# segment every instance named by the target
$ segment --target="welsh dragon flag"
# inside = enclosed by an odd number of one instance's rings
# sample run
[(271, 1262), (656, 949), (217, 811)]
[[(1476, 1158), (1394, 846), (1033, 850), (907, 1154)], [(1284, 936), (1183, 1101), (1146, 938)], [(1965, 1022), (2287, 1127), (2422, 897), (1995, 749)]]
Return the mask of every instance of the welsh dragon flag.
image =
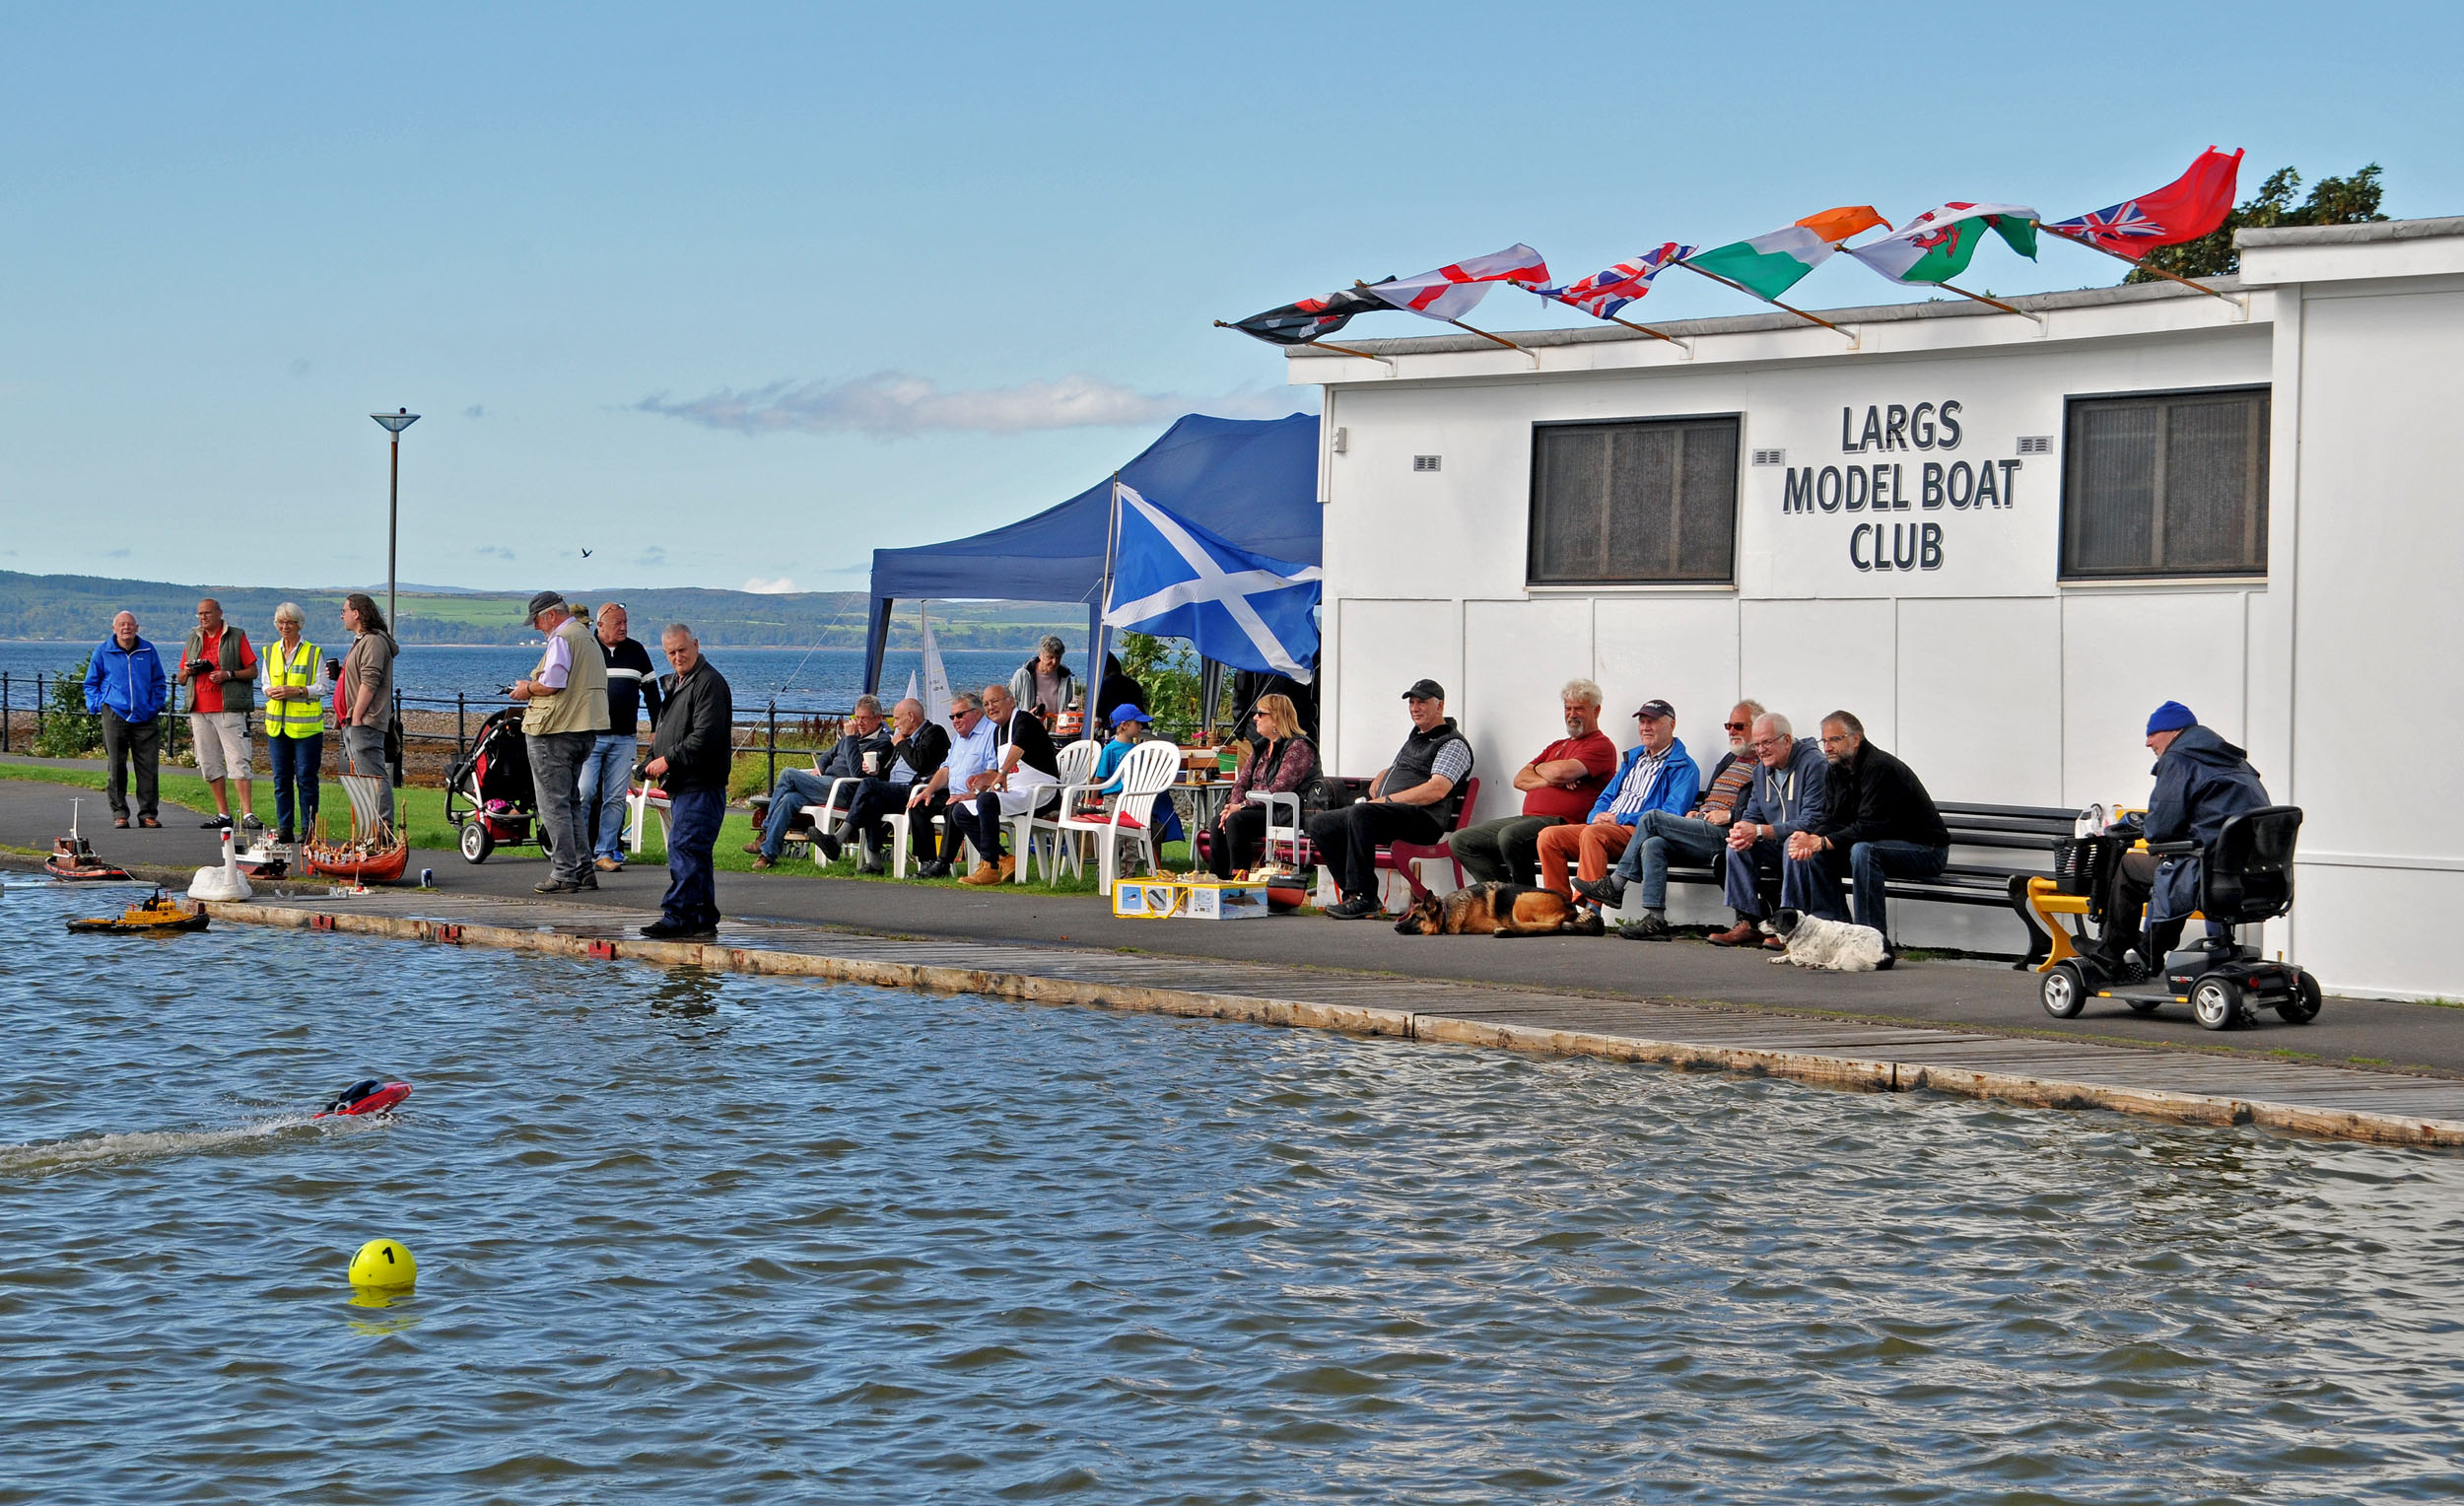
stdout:
[(1999, 235), (2012, 249), (2033, 260), (2036, 253), (2035, 225), (2038, 215), (2034, 209), (2011, 204), (1951, 202), (1920, 215), (1892, 235), (1864, 246), (1846, 248), (1848, 253), (1886, 278), (1902, 283), (1937, 285), (1964, 272), (1989, 230)]
[(1870, 228), (1888, 225), (1871, 206), (1852, 206), (1826, 210), (1770, 233), (1678, 258), (1685, 264), (1731, 280), (1765, 300), (1776, 299), (1839, 248), (1839, 243)]

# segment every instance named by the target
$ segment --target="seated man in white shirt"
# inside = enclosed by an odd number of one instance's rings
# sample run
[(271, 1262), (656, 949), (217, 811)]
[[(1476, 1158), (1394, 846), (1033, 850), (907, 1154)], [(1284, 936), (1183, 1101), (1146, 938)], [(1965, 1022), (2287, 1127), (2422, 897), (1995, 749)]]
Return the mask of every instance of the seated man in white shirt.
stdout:
[[(948, 708), (953, 729), (947, 758), (928, 780), (913, 788), (906, 803), (912, 822), (925, 826), (935, 814), (946, 817), (953, 798), (967, 800), (992, 787), (999, 777), (1000, 748), (994, 723), (986, 717), (981, 695), (962, 692), (951, 699)], [(918, 870), (925, 878), (949, 877), (963, 836), (955, 822), (948, 822), (936, 856)]]

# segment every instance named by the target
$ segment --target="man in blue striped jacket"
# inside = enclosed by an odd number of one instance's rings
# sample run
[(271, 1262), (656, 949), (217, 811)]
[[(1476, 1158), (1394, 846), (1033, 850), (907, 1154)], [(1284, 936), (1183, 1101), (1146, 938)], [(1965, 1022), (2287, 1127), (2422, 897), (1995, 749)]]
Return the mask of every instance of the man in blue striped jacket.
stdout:
[(1680, 815), (1691, 809), (1700, 791), (1700, 770), (1675, 732), (1676, 712), (1666, 699), (1646, 701), (1634, 715), (1643, 741), (1624, 754), (1618, 769), (1598, 796), (1586, 824), (1551, 827), (1540, 832), (1537, 852), (1542, 886), (1573, 898), (1565, 866), (1570, 859), (1576, 862), (1576, 877), (1596, 885), (1633, 840), (1637, 824), (1648, 810), (1662, 810)]

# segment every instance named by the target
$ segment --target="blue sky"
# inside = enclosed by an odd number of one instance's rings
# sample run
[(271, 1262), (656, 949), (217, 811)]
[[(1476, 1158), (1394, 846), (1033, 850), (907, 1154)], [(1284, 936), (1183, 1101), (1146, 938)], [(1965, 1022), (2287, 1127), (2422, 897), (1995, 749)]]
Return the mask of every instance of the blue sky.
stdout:
[[(1893, 20), (1866, 6), (582, 7), (10, 8), (0, 18), (0, 569), (271, 584), (362, 582), (383, 577), (384, 437), (365, 414), (406, 405), (426, 416), (404, 439), (402, 579), (486, 587), (747, 584), (860, 589), (871, 549), (955, 536), (1031, 513), (1095, 481), (1187, 409), (1263, 416), (1315, 404), (1313, 389), (1285, 389), (1280, 355), (1209, 321), (1528, 240), (1576, 276), (1665, 240), (1735, 240), (1833, 204), (1870, 202), (1896, 221), (1948, 198), (2004, 199), (2074, 214), (2166, 181), (2209, 142), (2249, 148), (2242, 192), (2284, 164), (2314, 176), (2383, 163), (2394, 216), (2464, 213), (2450, 103), (2460, 24), (2444, 6), (1987, 7)], [(1974, 281), (2005, 293), (2114, 282), (2121, 266), (2057, 243), (2033, 267), (1989, 248)], [(1894, 290), (1841, 257), (1799, 288), (1814, 307), (1880, 301)], [(1663, 317), (1748, 311), (1743, 297), (1688, 278), (1651, 298)], [(1474, 315), (1493, 329), (1581, 322), (1508, 290)], [(1353, 324), (1372, 336), (1435, 330), (1400, 312)]]

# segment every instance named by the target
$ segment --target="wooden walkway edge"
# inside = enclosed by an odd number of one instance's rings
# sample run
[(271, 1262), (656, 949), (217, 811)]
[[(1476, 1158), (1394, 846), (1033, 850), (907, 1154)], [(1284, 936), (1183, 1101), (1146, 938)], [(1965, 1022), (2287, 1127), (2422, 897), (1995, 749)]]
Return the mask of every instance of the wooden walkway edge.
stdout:
[[(2464, 1082), (2274, 1060), (1814, 1017), (1697, 1003), (1617, 1000), (1497, 987), (1058, 947), (899, 938), (787, 924), (728, 923), (717, 943), (655, 942), (583, 907), (387, 893), (325, 906), (256, 903), (204, 905), (215, 921), (591, 959), (629, 961), (1252, 1023), (1735, 1072), (1867, 1092), (1932, 1091), (2042, 1109), (2099, 1109), (2185, 1125), (2241, 1126), (2340, 1139), (2424, 1147), (2464, 1146)], [(509, 911), (535, 922), (505, 925)]]

